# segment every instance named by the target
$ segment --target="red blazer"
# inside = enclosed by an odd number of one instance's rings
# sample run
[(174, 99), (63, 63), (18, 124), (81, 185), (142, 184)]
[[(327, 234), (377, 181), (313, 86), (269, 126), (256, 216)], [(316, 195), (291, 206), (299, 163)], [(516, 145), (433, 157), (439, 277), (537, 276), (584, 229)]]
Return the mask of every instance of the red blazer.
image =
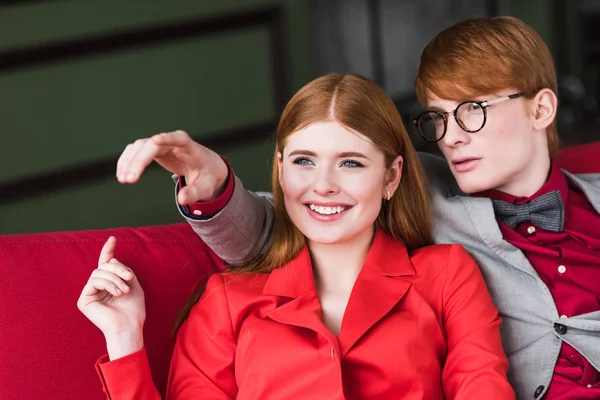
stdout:
[[(210, 277), (205, 293), (179, 331), (172, 360), (167, 399), (237, 399), (241, 400), (296, 399), (470, 399), (503, 400), (516, 398), (506, 378), (507, 360), (503, 352), (499, 331), (500, 319), (476, 264), (460, 245), (439, 245), (426, 247), (409, 253), (404, 246), (378, 231), (363, 267), (356, 281), (343, 318), (341, 332), (336, 337), (323, 323), (308, 250), (304, 249), (293, 261), (269, 274), (234, 275), (218, 274)], [(99, 362), (98, 369), (110, 399), (161, 399), (153, 385), (144, 350), (111, 362)]]

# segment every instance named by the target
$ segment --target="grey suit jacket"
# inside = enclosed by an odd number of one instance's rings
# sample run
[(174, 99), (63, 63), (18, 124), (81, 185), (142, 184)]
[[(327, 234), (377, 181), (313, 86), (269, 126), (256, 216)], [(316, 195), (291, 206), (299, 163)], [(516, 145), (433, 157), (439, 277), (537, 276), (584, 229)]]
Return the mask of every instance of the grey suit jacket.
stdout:
[[(437, 243), (461, 243), (478, 263), (491, 294), (503, 320), (501, 327), (504, 349), (509, 359), (509, 379), (515, 390), (519, 399), (538, 399), (548, 388), (563, 340), (580, 352), (596, 369), (600, 370), (600, 311), (564, 319), (560, 318), (550, 292), (525, 256), (520, 250), (503, 239), (495, 217), (490, 199), (470, 197), (461, 192), (444, 159), (421, 152), (420, 157), (431, 184), (434, 209), (434, 238)], [(273, 220), (272, 201), (269, 193), (255, 194), (244, 189), (240, 180), (236, 177), (234, 193), (230, 201), (222, 211), (211, 219), (202, 221), (186, 218), (192, 227), (219, 256), (231, 264), (242, 264), (267, 249), (270, 244)], [(570, 182), (582, 190), (596, 210), (600, 213), (600, 174), (574, 175), (563, 171)], [(568, 329), (556, 328), (556, 324), (561, 324)]]

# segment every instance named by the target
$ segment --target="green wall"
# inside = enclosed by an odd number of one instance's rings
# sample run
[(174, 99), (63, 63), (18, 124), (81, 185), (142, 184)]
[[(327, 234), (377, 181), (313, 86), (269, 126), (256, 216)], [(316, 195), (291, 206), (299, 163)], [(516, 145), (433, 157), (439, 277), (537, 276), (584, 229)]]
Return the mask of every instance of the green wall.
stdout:
[(580, 5), (578, 0), (569, 1), (561, 0), (510, 0), (508, 9), (510, 14), (523, 20), (529, 24), (537, 31), (547, 44), (555, 59), (558, 74), (569, 74), (581, 78), (583, 74), (580, 31)]
[[(0, 152), (0, 185), (118, 155), (129, 142), (163, 131), (183, 129), (200, 139), (222, 130), (275, 119), (277, 115), (273, 95), (268, 27), (256, 27), (144, 46), (0, 73), (0, 130), (2, 137)], [(0, 52), (43, 44), (103, 35), (123, 30), (197, 18), (219, 16), (278, 5), (285, 10), (286, 67), (290, 78), (288, 92), (292, 93), (311, 78), (307, 2), (302, 0), (138, 1), (49, 1), (0, 7)], [(174, 205), (173, 185), (167, 172), (159, 168), (152, 168), (137, 185), (121, 185), (111, 177), (0, 205), (0, 234), (163, 224), (182, 221)], [(261, 141), (241, 146), (234, 143), (222, 151), (248, 187), (254, 190), (268, 190), (271, 144)]]
[[(276, 118), (272, 84), (268, 29), (256, 27), (147, 46), (139, 46), (72, 60), (0, 73), (0, 186), (5, 183), (117, 156), (128, 142), (163, 131), (183, 129), (200, 139), (222, 130)], [(0, 53), (43, 44), (94, 37), (124, 30), (198, 18), (220, 16), (281, 5), (285, 13), (286, 69), (290, 78), (288, 93), (292, 93), (312, 78), (309, 11), (309, 0), (200, 0), (179, 1), (53, 0), (0, 6)], [(163, 224), (182, 221), (174, 205), (173, 186), (168, 173), (158, 167), (148, 171), (137, 185), (120, 185), (113, 176), (0, 205), (0, 234)], [(253, 144), (232, 145), (219, 151), (228, 158), (246, 186), (254, 190), (268, 190), (272, 143), (260, 141)], [(509, 13), (523, 19), (537, 29), (555, 54), (558, 48), (556, 0), (508, 0)], [(562, 67), (566, 72), (581, 75), (580, 54), (577, 45), (577, 2), (565, 2), (563, 18), (566, 24), (568, 60)]]
[(553, 14), (554, 0), (510, 0), (509, 5), (509, 11), (511, 15), (521, 19), (529, 24), (537, 31), (547, 44), (553, 53), (556, 46), (556, 38), (554, 32), (553, 20), (554, 16)]

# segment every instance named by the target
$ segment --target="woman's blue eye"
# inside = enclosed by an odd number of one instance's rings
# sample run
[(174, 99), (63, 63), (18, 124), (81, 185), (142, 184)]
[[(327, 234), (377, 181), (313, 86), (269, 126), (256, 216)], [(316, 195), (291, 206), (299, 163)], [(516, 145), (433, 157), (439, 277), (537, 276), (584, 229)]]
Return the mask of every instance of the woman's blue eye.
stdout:
[(293, 162), (294, 164), (303, 165), (311, 165), (313, 164), (311, 160), (307, 158), (303, 157), (297, 157)]
[(346, 160), (341, 163), (342, 168), (343, 167), (354, 168), (359, 168), (364, 167), (364, 165), (356, 161), (352, 160)]
[[(364, 167), (364, 165), (356, 161), (352, 160), (345, 160), (341, 162), (340, 167), (349, 168), (359, 168)], [(299, 157), (293, 160), (294, 165), (295, 164), (303, 166), (313, 166), (314, 162), (310, 159), (305, 157)]]

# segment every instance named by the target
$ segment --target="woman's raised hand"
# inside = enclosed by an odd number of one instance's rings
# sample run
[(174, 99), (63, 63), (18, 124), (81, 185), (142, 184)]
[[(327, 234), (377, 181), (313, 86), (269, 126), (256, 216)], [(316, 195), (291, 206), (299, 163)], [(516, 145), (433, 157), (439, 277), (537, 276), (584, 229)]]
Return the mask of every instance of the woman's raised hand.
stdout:
[(116, 245), (116, 238), (110, 237), (104, 245), (101, 251), (98, 263), (98, 268), (94, 270), (82, 291), (77, 303), (79, 310), (95, 325), (101, 330), (106, 339), (109, 356), (111, 360), (136, 352), (143, 347), (143, 327), (146, 315), (144, 297), (144, 293), (133, 271), (114, 258), (114, 252)]

